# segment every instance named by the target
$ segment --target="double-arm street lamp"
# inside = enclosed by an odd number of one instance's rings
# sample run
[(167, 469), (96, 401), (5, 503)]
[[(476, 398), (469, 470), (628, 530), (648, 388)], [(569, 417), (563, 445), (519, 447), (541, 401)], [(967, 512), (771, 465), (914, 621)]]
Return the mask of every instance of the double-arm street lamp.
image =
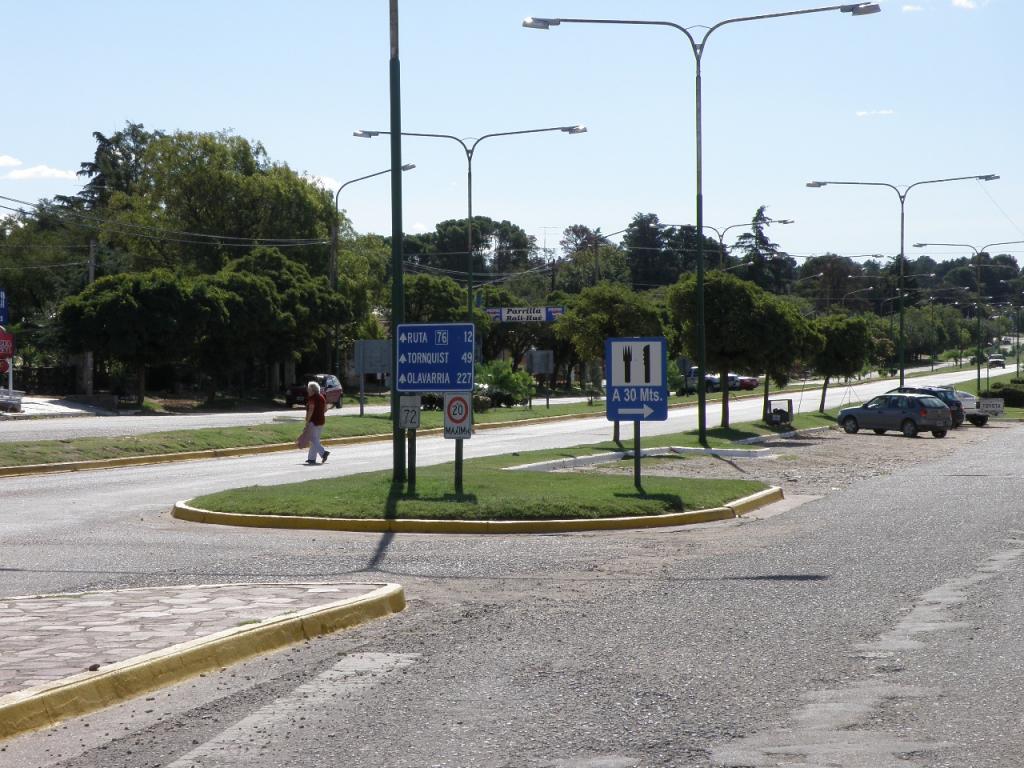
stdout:
[[(704, 229), (708, 229), (716, 233), (720, 246), (720, 268), (724, 268), (725, 264), (726, 249), (724, 243), (725, 234), (731, 229), (751, 226), (751, 222), (729, 225), (721, 229), (706, 224), (702, 225)], [(765, 224), (788, 224), (795, 223), (793, 219), (766, 219)]]
[(969, 244), (961, 243), (915, 243), (914, 248), (933, 247), (956, 247), (969, 249), (974, 253), (976, 272), (976, 315), (977, 319), (976, 340), (976, 382), (979, 398), (981, 391), (981, 368), (982, 346), (981, 335), (982, 331), (981, 324), (981, 289), (982, 285), (981, 272), (982, 267), (981, 260), (981, 255), (990, 249), (998, 246), (1019, 244), (1024, 243), (1024, 239), (1019, 241), (1008, 241), (988, 244), (979, 248)]
[[(589, 24), (655, 26), (672, 28), (682, 33), (689, 42), (696, 65), (695, 88), (696, 193), (696, 228), (699, 235), (704, 231), (702, 181), (703, 177), (702, 154), (702, 93), (701, 62), (708, 38), (716, 30), (727, 25), (742, 22), (796, 16), (829, 11), (838, 11), (856, 16), (871, 14), (880, 11), (878, 4), (867, 2), (855, 3), (760, 15), (739, 17), (723, 20), (711, 26), (695, 26), (690, 28), (668, 21), (604, 19), (527, 17), (523, 22), (523, 27), (545, 30), (564, 24), (577, 23)], [(704, 260), (703, 237), (697, 237), (697, 246), (696, 307), (698, 418), (699, 441), (706, 446), (706, 390), (704, 376), (706, 361), (706, 350), (704, 316)], [(703, 30), (702, 34), (694, 35), (693, 29)]]
[[(921, 185), (967, 180), (991, 181), (1000, 178), (994, 174), (979, 175), (918, 181), (904, 187), (884, 182), (834, 181), (809, 181), (806, 186), (812, 188), (819, 188), (830, 185), (875, 186), (886, 187), (893, 190), (898, 196), (900, 204), (900, 235), (898, 295), (902, 298), (902, 293), (905, 264), (905, 203), (910, 190)], [(899, 376), (900, 386), (904, 386), (905, 374), (904, 313), (904, 304), (902, 299), (899, 303), (899, 329), (898, 348)]]
[[(572, 135), (588, 132), (584, 125), (572, 125), (494, 133), (487, 134), (471, 141), (447, 134), (412, 132), (400, 132), (404, 136), (448, 139), (457, 142), (463, 149), (467, 162), (467, 261), (467, 322), (473, 322), (473, 230), (472, 163), (477, 146), (486, 139), (498, 137), (559, 131)], [(352, 135), (362, 138), (371, 138), (382, 135), (391, 135), (386, 131), (358, 130)]]

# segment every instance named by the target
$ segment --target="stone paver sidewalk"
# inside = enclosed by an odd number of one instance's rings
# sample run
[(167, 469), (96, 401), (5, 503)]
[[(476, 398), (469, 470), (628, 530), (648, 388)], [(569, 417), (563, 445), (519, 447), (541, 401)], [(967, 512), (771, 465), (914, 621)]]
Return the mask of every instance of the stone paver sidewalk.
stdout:
[(170, 587), (11, 598), (0, 598), (0, 696), (63, 679), (226, 630), (347, 599), (360, 597), (376, 590), (380, 584), (312, 583), (308, 584), (243, 584)]

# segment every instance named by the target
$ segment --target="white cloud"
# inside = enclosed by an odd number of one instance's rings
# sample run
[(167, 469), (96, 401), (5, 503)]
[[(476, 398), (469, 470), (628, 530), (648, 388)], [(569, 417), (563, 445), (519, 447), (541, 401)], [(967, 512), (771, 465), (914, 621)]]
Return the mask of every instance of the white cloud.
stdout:
[(21, 161), (13, 157), (6, 155), (0, 155), (0, 167), (10, 167), (22, 165)]
[(903, 5), (901, 10), (904, 12), (919, 12), (924, 10), (923, 6), (910, 4)]
[(76, 173), (73, 171), (66, 171), (49, 167), (45, 165), (38, 165), (32, 167), (11, 171), (3, 177), (14, 180), (53, 179), (76, 180)]
[(858, 111), (854, 114), (859, 118), (881, 116), (887, 116), (895, 114), (895, 111), (891, 109), (883, 109), (879, 110), (868, 110)]
[(977, 8), (977, 3), (973, 0), (952, 0), (952, 6), (972, 10)]
[(412, 229), (417, 232), (425, 232), (431, 229), (427, 226), (421, 222), (417, 222), (413, 224)]

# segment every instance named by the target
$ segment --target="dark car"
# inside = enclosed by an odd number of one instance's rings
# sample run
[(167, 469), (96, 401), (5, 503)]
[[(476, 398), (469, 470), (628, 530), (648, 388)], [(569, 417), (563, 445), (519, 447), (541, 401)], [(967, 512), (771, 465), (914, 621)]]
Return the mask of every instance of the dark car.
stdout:
[(956, 428), (963, 424), (965, 415), (962, 403), (956, 395), (954, 390), (941, 387), (925, 386), (916, 387), (905, 386), (890, 390), (890, 393), (905, 393), (931, 395), (938, 398), (944, 402), (950, 410), (952, 418), (952, 427)]
[(945, 437), (952, 422), (950, 410), (943, 401), (929, 394), (881, 394), (861, 406), (841, 409), (837, 417), (837, 422), (848, 434), (855, 434), (861, 429), (871, 429), (878, 435), (890, 430), (901, 431), (906, 437), (916, 437), (921, 430), (929, 430), (936, 439)]
[(333, 374), (308, 374), (301, 378), (301, 383), (296, 383), (287, 388), (285, 392), (285, 403), (287, 407), (291, 407), (295, 404), (306, 404), (308, 382), (314, 381), (318, 383), (328, 405), (332, 405), (336, 408), (340, 408), (342, 403), (343, 388), (341, 383)]

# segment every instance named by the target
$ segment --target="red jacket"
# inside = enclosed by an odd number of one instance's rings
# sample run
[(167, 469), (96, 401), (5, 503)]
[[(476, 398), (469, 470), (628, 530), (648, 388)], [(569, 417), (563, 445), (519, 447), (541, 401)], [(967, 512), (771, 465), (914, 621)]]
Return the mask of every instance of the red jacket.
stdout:
[(325, 422), (326, 402), (324, 395), (321, 392), (316, 394), (307, 399), (307, 408), (311, 408), (312, 412), (309, 421), (317, 426), (323, 426)]

